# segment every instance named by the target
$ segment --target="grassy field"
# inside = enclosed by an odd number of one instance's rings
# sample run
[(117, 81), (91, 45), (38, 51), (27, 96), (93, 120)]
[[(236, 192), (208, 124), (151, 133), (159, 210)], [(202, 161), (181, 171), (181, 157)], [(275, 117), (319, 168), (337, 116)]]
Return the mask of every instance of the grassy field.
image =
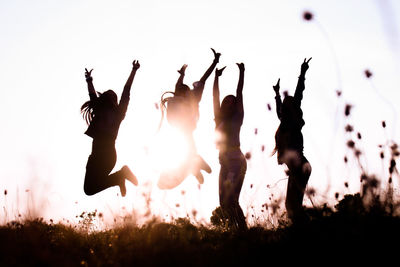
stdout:
[(355, 259), (359, 262), (371, 259), (394, 259), (397, 243), (400, 239), (400, 217), (396, 215), (397, 205), (376, 199), (366, 204), (364, 197), (357, 195), (347, 195), (333, 208), (325, 207), (308, 209), (309, 221), (300, 225), (291, 225), (283, 222), (277, 227), (271, 229), (261, 225), (242, 232), (231, 231), (214, 215), (211, 226), (195, 225), (186, 219), (178, 219), (173, 223), (164, 223), (154, 220), (142, 226), (127, 223), (107, 230), (89, 231), (91, 220), (90, 216), (79, 225), (54, 224), (40, 219), (25, 221), (21, 223), (13, 222), (1, 227), (0, 232), (1, 247), (0, 251), (0, 266), (18, 266), (22, 265), (49, 266), (191, 266), (268, 265), (274, 262), (284, 263), (295, 260), (305, 264), (318, 263), (318, 257), (323, 257), (324, 261)]

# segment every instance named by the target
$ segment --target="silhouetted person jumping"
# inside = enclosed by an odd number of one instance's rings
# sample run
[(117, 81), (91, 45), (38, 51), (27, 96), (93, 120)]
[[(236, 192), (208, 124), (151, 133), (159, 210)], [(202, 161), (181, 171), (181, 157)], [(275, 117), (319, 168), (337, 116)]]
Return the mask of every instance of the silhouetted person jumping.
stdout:
[(219, 160), (221, 167), (219, 177), (219, 195), (220, 205), (223, 213), (227, 218), (230, 224), (235, 228), (243, 230), (247, 228), (244, 214), (239, 204), (239, 197), (247, 168), (247, 162), (240, 148), (240, 131), (243, 121), (244, 116), (243, 103), (243, 95), (242, 95), (244, 80), (244, 72), (245, 68), (243, 63), (238, 64), (240, 72), (236, 95), (229, 95), (224, 98), (220, 106), (219, 78), (225, 68), (220, 69), (216, 69), (213, 90), (213, 101), (216, 130), (218, 134), (217, 145), (219, 152)]
[(88, 87), (90, 100), (82, 105), (81, 110), (84, 118), (89, 126), (85, 134), (93, 138), (92, 147), (92, 152), (88, 159), (84, 184), (84, 190), (87, 195), (92, 195), (113, 186), (119, 186), (122, 196), (126, 196), (125, 178), (137, 186), (138, 181), (129, 168), (125, 165), (118, 171), (110, 175), (110, 173), (116, 164), (117, 156), (115, 147), (115, 143), (120, 125), (125, 116), (130, 98), (130, 92), (133, 80), (137, 70), (140, 66), (139, 62), (134, 59), (132, 70), (124, 87), (119, 104), (118, 105), (116, 93), (112, 90), (108, 90), (103, 93), (96, 93), (93, 83), (93, 79), (91, 75), (92, 70), (85, 69), (85, 75)]
[(201, 99), (206, 81), (218, 63), (221, 54), (215, 52), (215, 50), (211, 48), (214, 54), (214, 60), (199, 81), (194, 82), (192, 90), (183, 82), (187, 66), (185, 63), (178, 72), (180, 75), (177, 81), (174, 92), (165, 92), (168, 93), (173, 93), (172, 97), (164, 98), (165, 93), (164, 93), (161, 101), (162, 105), (162, 113), (166, 107), (167, 115), (167, 119), (170, 124), (179, 129), (184, 135), (189, 147), (189, 154), (184, 166), (181, 167), (178, 176), (168, 182), (168, 179), (162, 175), (159, 182), (159, 187), (164, 188), (172, 188), (180, 184), (189, 173), (192, 173), (197, 179), (200, 184), (204, 183), (204, 178), (200, 170), (203, 170), (211, 174), (211, 168), (197, 152), (196, 146), (193, 137), (193, 133), (196, 128), (199, 115), (199, 103)]
[(307, 218), (302, 205), (305, 189), (311, 173), (311, 166), (303, 153), (303, 136), (301, 130), (305, 123), (303, 119), (303, 113), (301, 109), (301, 101), (303, 97), (303, 92), (305, 88), (305, 74), (309, 67), (310, 58), (302, 63), (301, 70), (294, 96), (288, 96), (287, 94), (282, 102), (279, 92), (280, 88), (280, 78), (273, 88), (276, 94), (276, 107), (277, 115), (280, 120), (280, 124), (275, 135), (275, 141), (276, 143), (275, 152), (277, 152), (277, 159), (279, 164), (287, 164), (289, 178), (288, 180), (286, 200), (285, 204), (289, 218), (295, 223), (305, 220)]

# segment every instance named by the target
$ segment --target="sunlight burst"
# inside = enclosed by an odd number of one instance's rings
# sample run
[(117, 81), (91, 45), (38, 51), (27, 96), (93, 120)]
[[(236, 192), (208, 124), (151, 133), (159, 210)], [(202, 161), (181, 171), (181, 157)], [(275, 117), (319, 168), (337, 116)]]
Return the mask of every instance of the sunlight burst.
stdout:
[(154, 166), (157, 171), (165, 171), (175, 169), (182, 165), (187, 157), (189, 152), (188, 145), (187, 141), (183, 134), (178, 130), (167, 125), (162, 128), (158, 135), (156, 137), (150, 149), (150, 156), (155, 165)]

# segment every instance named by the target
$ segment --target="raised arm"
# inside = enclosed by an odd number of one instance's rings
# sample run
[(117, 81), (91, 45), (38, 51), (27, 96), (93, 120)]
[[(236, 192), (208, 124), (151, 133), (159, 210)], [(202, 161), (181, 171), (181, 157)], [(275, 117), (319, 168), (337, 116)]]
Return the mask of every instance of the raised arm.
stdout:
[(91, 101), (97, 98), (97, 96), (93, 83), (93, 79), (91, 75), (91, 73), (93, 70), (92, 68), (89, 72), (86, 67), (85, 70), (85, 76), (88, 87), (89, 96)]
[(208, 78), (211, 74), (214, 69), (219, 61), (219, 59), (221, 55), (221, 53), (217, 53), (212, 47), (211, 50), (212, 50), (214, 55), (214, 59), (212, 63), (205, 73), (203, 75), (200, 80), (200, 82), (205, 83)]
[(281, 119), (281, 111), (282, 101), (281, 99), (279, 89), (280, 91), (280, 78), (279, 78), (276, 85), (274, 86), (273, 87), (274, 90), (276, 95), (275, 97), (276, 103), (276, 112), (279, 119)]
[(221, 120), (220, 115), (220, 101), (219, 82), (219, 78), (222, 74), (223, 70), (227, 67), (222, 67), (224, 68), (220, 69), (217, 68), (215, 72), (215, 76), (213, 88), (213, 98), (214, 114), (214, 118), (216, 126), (216, 127), (220, 124)]
[(303, 92), (305, 88), (305, 75), (309, 67), (308, 63), (309, 63), (312, 58), (309, 58), (307, 61), (306, 58), (305, 58), (301, 66), (301, 71), (296, 88), (294, 96), (295, 101), (297, 101), (300, 106), (301, 102), (301, 101), (303, 97)]
[(184, 64), (178, 72), (180, 75), (176, 83), (175, 90), (176, 92), (176, 89), (183, 85), (183, 81), (185, 76), (185, 71), (188, 65), (186, 64)]
[(120, 108), (122, 113), (125, 114), (126, 111), (129, 103), (130, 98), (130, 94), (131, 88), (137, 69), (141, 68), (140, 67), (139, 61), (135, 60), (134, 60), (132, 64), (132, 66), (133, 66), (130, 74), (125, 84), (121, 97), (119, 105)]
[(245, 67), (243, 63), (237, 63), (237, 64), (239, 68), (239, 79), (237, 87), (236, 95), (237, 103), (237, 107), (239, 112), (243, 113), (243, 94), (244, 76)]

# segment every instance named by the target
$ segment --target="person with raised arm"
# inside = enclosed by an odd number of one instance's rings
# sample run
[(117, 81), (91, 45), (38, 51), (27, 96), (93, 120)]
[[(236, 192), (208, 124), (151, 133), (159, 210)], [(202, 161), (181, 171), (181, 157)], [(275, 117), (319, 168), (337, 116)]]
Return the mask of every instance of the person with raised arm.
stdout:
[(230, 225), (237, 229), (242, 230), (247, 229), (246, 220), (243, 212), (239, 204), (239, 198), (245, 175), (247, 168), (247, 162), (240, 148), (240, 132), (244, 117), (243, 100), (243, 95), (244, 75), (245, 67), (243, 63), (237, 63), (239, 70), (239, 79), (236, 92), (236, 96), (232, 95), (226, 96), (220, 105), (219, 78), (225, 68), (220, 69), (216, 68), (213, 90), (213, 97), (214, 115), (217, 134), (217, 147), (219, 151), (219, 161), (221, 166), (219, 176), (219, 196), (220, 206), (224, 216), (228, 219)]
[(112, 90), (108, 90), (102, 93), (96, 92), (93, 83), (93, 79), (91, 74), (93, 69), (89, 71), (85, 68), (85, 76), (88, 88), (90, 100), (84, 103), (81, 108), (81, 112), (88, 126), (88, 128), (85, 134), (92, 138), (92, 151), (87, 161), (84, 185), (84, 192), (88, 195), (93, 195), (106, 189), (113, 186), (119, 186), (122, 197), (126, 195), (126, 191), (125, 180), (128, 180), (135, 185), (139, 185), (137, 179), (128, 166), (124, 165), (120, 170), (112, 174), (110, 174), (116, 163), (117, 155), (115, 147), (115, 143), (118, 133), (120, 125), (126, 114), (130, 98), (130, 91), (136, 72), (140, 67), (139, 61), (134, 60), (132, 64), (132, 69), (124, 87), (119, 104), (116, 93)]
[[(161, 98), (161, 105), (162, 117), (163, 119), (164, 110), (166, 110), (166, 116), (169, 123), (180, 130), (183, 134), (188, 145), (188, 156), (184, 164), (180, 166), (178, 171), (174, 171), (174, 173), (162, 173), (159, 180), (158, 185), (161, 189), (170, 189), (179, 185), (189, 174), (193, 174), (201, 185), (204, 183), (204, 178), (201, 172), (201, 169), (211, 174), (211, 168), (197, 152), (197, 150), (193, 136), (193, 133), (196, 128), (199, 115), (199, 103), (202, 97), (206, 81), (213, 71), (219, 61), (221, 54), (216, 52), (212, 47), (211, 49), (214, 55), (214, 60), (200, 79), (200, 80), (193, 83), (193, 89), (184, 83), (185, 72), (187, 67), (186, 63), (178, 71), (179, 77), (176, 83), (174, 92), (165, 92)], [(170, 93), (174, 96), (164, 98), (166, 93)]]
[(288, 168), (288, 181), (286, 199), (285, 204), (288, 216), (293, 223), (297, 223), (306, 220), (307, 218), (302, 205), (304, 194), (311, 172), (311, 166), (303, 152), (304, 146), (303, 136), (301, 131), (305, 123), (303, 119), (303, 113), (301, 107), (301, 103), (303, 96), (303, 92), (305, 88), (305, 75), (309, 67), (310, 59), (304, 59), (301, 68), (300, 74), (294, 96), (286, 95), (282, 103), (280, 92), (280, 79), (278, 79), (277, 84), (273, 86), (275, 93), (277, 115), (280, 120), (280, 124), (275, 135), (275, 146), (274, 153), (277, 152), (277, 156), (278, 164), (285, 164)]

